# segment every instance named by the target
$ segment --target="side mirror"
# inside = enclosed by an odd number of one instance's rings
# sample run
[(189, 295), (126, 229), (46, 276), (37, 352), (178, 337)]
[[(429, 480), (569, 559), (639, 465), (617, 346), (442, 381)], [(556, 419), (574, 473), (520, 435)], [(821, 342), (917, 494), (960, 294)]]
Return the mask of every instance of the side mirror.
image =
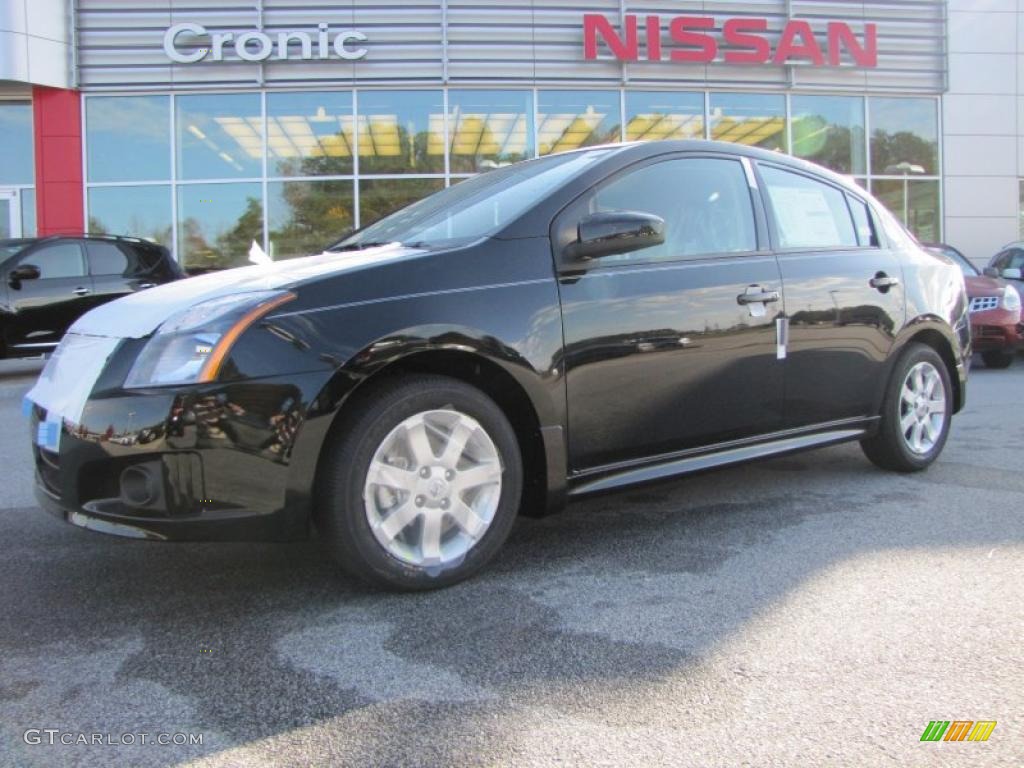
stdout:
[(1022, 280), (1022, 270), (1019, 268), (1007, 268), (1002, 271), (1001, 276), (1006, 279), (1015, 280)]
[(996, 278), (1000, 277), (999, 270), (994, 267), (985, 267), (982, 271), (983, 275), (989, 277)]
[(630, 252), (665, 243), (665, 221), (656, 215), (634, 211), (611, 211), (591, 214), (582, 219), (578, 226), (578, 240), (568, 246), (567, 252), (572, 258), (586, 260)]
[(39, 279), (41, 275), (40, 269), (36, 266), (31, 264), (21, 264), (9, 273), (9, 281), (12, 287), (16, 287), (24, 280), (32, 280)]

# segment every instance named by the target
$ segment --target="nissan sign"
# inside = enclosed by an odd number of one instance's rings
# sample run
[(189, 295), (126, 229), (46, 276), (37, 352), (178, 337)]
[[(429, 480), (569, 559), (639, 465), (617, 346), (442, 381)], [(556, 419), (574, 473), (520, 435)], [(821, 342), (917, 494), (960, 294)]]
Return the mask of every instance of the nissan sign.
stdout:
[[(720, 59), (725, 63), (828, 66), (841, 66), (847, 61), (857, 67), (872, 68), (877, 66), (877, 29), (874, 23), (865, 23), (862, 40), (846, 22), (826, 21), (823, 41), (816, 35), (808, 21), (792, 19), (784, 24), (774, 50), (767, 35), (768, 19), (755, 17), (729, 18), (721, 25), (721, 34), (716, 34), (716, 20), (710, 16), (676, 16), (665, 20), (657, 15), (647, 15), (642, 19), (634, 14), (626, 14), (619, 32), (604, 14), (584, 14), (584, 59), (591, 60), (598, 58), (599, 40), (603, 41), (615, 59), (634, 62), (641, 58), (641, 42), (645, 43), (645, 60), (708, 63), (719, 59), (720, 46), (726, 48)], [(667, 25), (668, 39), (663, 39), (662, 27)]]

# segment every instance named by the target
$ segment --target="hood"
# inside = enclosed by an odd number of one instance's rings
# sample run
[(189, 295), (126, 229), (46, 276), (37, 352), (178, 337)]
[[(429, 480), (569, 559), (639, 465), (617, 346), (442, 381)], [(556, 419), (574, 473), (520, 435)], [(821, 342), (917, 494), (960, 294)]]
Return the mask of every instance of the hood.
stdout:
[(965, 276), (965, 280), (968, 297), (972, 299), (979, 297), (1001, 297), (1005, 290), (1006, 282), (1000, 278), (996, 278), (985, 276)]
[(363, 270), (381, 264), (421, 255), (427, 251), (408, 248), (396, 243), (360, 251), (331, 253), (220, 271), (169, 283), (136, 293), (102, 305), (85, 314), (72, 325), (70, 332), (74, 334), (123, 338), (141, 338), (150, 334), (171, 316), (203, 301), (239, 293), (293, 288), (315, 279)]

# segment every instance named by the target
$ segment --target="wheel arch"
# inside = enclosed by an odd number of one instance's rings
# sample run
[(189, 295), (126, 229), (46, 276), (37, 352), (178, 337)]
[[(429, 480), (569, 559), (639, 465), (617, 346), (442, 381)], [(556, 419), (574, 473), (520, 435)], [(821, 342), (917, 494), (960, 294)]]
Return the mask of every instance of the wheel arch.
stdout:
[[(434, 374), (458, 380), (475, 387), (492, 399), (505, 414), (515, 432), (523, 463), (524, 475), (522, 510), (525, 515), (538, 516), (558, 508), (564, 499), (567, 478), (562, 426), (544, 426), (545, 416), (550, 417), (543, 404), (536, 401), (544, 396), (538, 392), (539, 374), (523, 366), (514, 366), (515, 376), (506, 361), (499, 362), (478, 350), (461, 345), (418, 348), (376, 363), (360, 365), (357, 377), (352, 370), (340, 370), (325, 389), (327, 399), (335, 404), (328, 421), (319, 427), (315, 458), (315, 470), (307, 482), (312, 492), (310, 507), (311, 519), (316, 515), (316, 490), (323, 471), (321, 464), (330, 440), (337, 430), (344, 429), (347, 421), (378, 383), (386, 379), (416, 374)], [(538, 380), (531, 393), (521, 380), (535, 376)]]
[(960, 371), (955, 350), (959, 347), (947, 326), (937, 319), (923, 318), (908, 327), (898, 343), (898, 347), (892, 356), (886, 381), (891, 377), (895, 368), (895, 361), (909, 343), (921, 343), (934, 349), (944, 362), (953, 388), (954, 400), (952, 412), (957, 413), (963, 408), (965, 401), (964, 383)]

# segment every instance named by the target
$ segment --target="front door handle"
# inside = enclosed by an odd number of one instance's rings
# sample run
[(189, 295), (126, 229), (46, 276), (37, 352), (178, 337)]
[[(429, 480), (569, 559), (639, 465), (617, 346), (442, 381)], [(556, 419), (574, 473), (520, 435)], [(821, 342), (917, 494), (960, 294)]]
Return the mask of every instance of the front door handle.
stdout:
[(83, 287), (77, 287), (71, 292), (77, 296), (84, 296), (90, 293), (90, 289)]
[(138, 290), (143, 290), (151, 288), (156, 287), (157, 284), (152, 282), (144, 282), (137, 285)]
[(900, 278), (888, 276), (885, 272), (878, 272), (869, 282), (870, 286), (879, 290), (884, 293), (890, 288), (900, 284)]
[(737, 296), (737, 301), (740, 305), (759, 304), (777, 302), (781, 299), (779, 291), (766, 291), (757, 286), (751, 286), (746, 292)]

